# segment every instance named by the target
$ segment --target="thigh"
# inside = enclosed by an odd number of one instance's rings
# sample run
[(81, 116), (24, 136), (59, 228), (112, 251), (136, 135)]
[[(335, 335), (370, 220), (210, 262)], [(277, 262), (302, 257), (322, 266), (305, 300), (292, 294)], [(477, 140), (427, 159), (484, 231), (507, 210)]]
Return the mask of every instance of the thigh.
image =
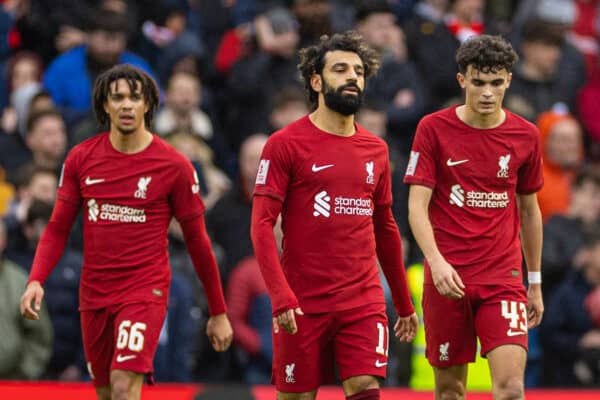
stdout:
[(111, 370), (124, 370), (144, 374), (148, 374), (152, 383), (153, 359), (158, 343), (160, 332), (166, 315), (166, 305), (159, 303), (134, 303), (121, 306), (115, 314), (114, 321), (113, 337), (115, 341), (115, 349), (111, 361)]
[(367, 375), (386, 378), (389, 336), (388, 322), (384, 304), (369, 304), (361, 307), (336, 313), (336, 332), (334, 342), (335, 359), (339, 370), (341, 380), (344, 381), (351, 377)]
[(481, 302), (476, 312), (475, 321), (476, 331), (481, 343), (481, 354), (484, 356), (493, 349), (501, 345), (512, 344), (520, 346), (527, 350), (527, 299), (524, 287), (500, 286), (482, 285), (477, 288)]
[(471, 300), (471, 294), (469, 286), (465, 292), (465, 296), (461, 299), (451, 299), (439, 294), (434, 285), (425, 284), (423, 292), (423, 316), (426, 339), (426, 356), (430, 364), (435, 367), (444, 368), (466, 364), (475, 360), (476, 349), (477, 345)]
[(313, 392), (322, 384), (330, 382), (334, 378), (332, 341), (332, 318), (330, 314), (306, 314), (302, 316), (296, 316), (296, 322), (299, 330), (293, 335), (281, 330), (276, 334), (272, 335), (274, 348), (272, 372), (272, 382), (281, 394), (294, 397), (297, 393)]
[(113, 317), (108, 309), (100, 309), (102, 310), (81, 311), (81, 319), (82, 339), (88, 370), (93, 383), (97, 387), (108, 387), (110, 383), (110, 367), (114, 350), (114, 321)]
[(523, 346), (510, 344), (496, 347), (487, 354), (492, 380), (494, 387), (504, 387), (511, 383), (518, 383), (523, 387), (527, 353)]

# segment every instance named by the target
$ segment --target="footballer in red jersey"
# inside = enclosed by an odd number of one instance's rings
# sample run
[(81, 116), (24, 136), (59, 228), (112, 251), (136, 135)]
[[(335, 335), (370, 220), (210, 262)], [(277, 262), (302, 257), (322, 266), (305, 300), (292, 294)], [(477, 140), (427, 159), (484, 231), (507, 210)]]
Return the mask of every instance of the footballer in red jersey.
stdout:
[[(518, 57), (509, 43), (500, 37), (481, 35), (470, 39), (461, 45), (457, 53), (459, 67), (458, 82), (465, 92), (465, 103), (439, 111), (424, 117), (418, 125), (404, 181), (411, 185), (409, 197), (409, 221), (414, 235), (423, 252), (427, 266), (424, 285), (423, 307), (427, 358), (435, 370), (436, 398), (464, 398), (468, 363), (474, 361), (478, 337), (481, 343), (481, 353), (488, 358), (492, 376), (494, 398), (523, 398), (524, 371), (527, 352), (527, 330), (540, 324), (543, 311), (540, 268), (541, 252), (541, 217), (535, 193), (543, 186), (539, 135), (535, 126), (518, 116), (502, 108), (502, 100), (510, 82), (511, 70)], [(528, 267), (529, 287), (527, 293), (523, 284), (521, 247)]]
[(78, 211), (83, 209), (84, 239), (84, 259), (80, 287), (80, 308), (83, 339), (88, 368), (100, 400), (115, 398), (139, 399), (144, 375), (152, 375), (152, 363), (166, 311), (170, 278), (167, 248), (167, 230), (171, 218), (175, 217), (181, 225), (195, 268), (206, 290), (211, 315), (206, 331), (216, 351), (225, 351), (231, 343), (232, 331), (227, 318), (219, 274), (204, 223), (204, 206), (200, 197), (198, 178), (190, 162), (169, 145), (146, 129), (151, 120), (158, 101), (158, 91), (155, 84), (147, 74), (129, 65), (117, 65), (99, 76), (94, 86), (94, 106), (99, 122), (110, 126), (110, 131), (98, 135), (74, 147), (66, 158), (60, 178), (57, 199), (50, 222), (38, 245), (27, 287), (21, 301), (21, 311), (26, 318), (37, 319), (39, 307), (43, 297), (42, 285), (59, 259)]
[[(322, 39), (320, 43), (302, 50), (300, 67), (315, 111), (271, 135), (262, 154), (254, 192), (251, 233), (257, 259), (272, 302), (274, 333), (273, 381), (278, 391), (278, 399), (315, 398), (319, 385), (330, 382), (336, 364), (347, 399), (379, 400), (379, 379), (386, 376), (388, 341), (388, 325), (382, 288), (378, 276), (377, 257), (391, 287), (394, 303), (399, 316), (394, 332), (402, 340), (412, 340), (418, 324), (406, 283), (399, 233), (391, 211), (391, 183), (387, 144), (354, 122), (354, 116), (360, 105), (366, 77), (375, 73), (378, 63), (376, 55), (357, 34), (349, 32)], [(273, 227), (280, 213), (282, 218), (283, 241), (281, 260), (278, 256)]]

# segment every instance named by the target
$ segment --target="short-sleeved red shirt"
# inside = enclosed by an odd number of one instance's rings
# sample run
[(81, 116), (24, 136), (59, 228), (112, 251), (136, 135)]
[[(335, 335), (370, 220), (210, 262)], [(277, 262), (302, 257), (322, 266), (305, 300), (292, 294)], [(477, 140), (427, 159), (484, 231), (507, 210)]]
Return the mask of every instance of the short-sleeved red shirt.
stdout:
[[(500, 126), (490, 129), (477, 129), (466, 124), (458, 118), (455, 107), (451, 107), (424, 117), (418, 125), (404, 181), (409, 184), (425, 185), (433, 190), (429, 210), (429, 214), (438, 248), (447, 261), (456, 268), (465, 283), (481, 284), (522, 283), (522, 261), (520, 239), (520, 221), (515, 194), (530, 194), (538, 191), (543, 186), (542, 165), (538, 131), (534, 125), (506, 110), (506, 119)], [(426, 268), (425, 282), (431, 283), (430, 270)]]

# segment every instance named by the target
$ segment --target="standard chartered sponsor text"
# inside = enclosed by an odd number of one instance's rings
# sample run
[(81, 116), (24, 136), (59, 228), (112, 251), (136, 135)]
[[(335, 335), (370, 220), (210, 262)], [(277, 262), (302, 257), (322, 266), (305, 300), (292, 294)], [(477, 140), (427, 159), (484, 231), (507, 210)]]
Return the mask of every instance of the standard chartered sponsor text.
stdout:
[(466, 194), (467, 199), (466, 201), (466, 205), (471, 207), (482, 208), (506, 208), (509, 203), (509, 199), (507, 191), (501, 192), (488, 192), (468, 191)]
[(146, 217), (145, 210), (125, 206), (110, 204), (102, 204), (100, 208), (100, 219), (108, 221), (130, 223), (146, 223)]
[(344, 215), (371, 216), (373, 215), (373, 211), (371, 205), (371, 199), (354, 198), (350, 198), (339, 196), (334, 199), (334, 213)]

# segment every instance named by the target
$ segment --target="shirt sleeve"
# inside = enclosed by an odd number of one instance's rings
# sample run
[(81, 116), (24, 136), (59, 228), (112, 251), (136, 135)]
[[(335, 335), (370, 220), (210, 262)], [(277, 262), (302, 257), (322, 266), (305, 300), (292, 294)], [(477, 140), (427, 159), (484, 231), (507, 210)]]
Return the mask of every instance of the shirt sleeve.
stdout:
[(73, 149), (67, 156), (64, 163), (63, 163), (59, 179), (57, 194), (57, 198), (75, 205), (79, 206), (81, 202), (81, 195), (79, 173), (79, 152)]
[(190, 161), (181, 157), (177, 173), (171, 192), (170, 198), (174, 216), (181, 223), (194, 218), (204, 213), (205, 207), (200, 196), (200, 186), (198, 176)]
[(436, 149), (434, 133), (428, 118), (421, 120), (417, 127), (404, 180), (405, 184), (417, 184), (426, 186), (433, 189), (435, 187), (437, 179), (436, 154)]
[(518, 174), (517, 192), (520, 194), (528, 194), (537, 192), (543, 187), (543, 175), (541, 149), (539, 132), (537, 128), (533, 126), (532, 129), (535, 131), (533, 135), (533, 141), (528, 159), (520, 168)]
[(389, 160), (389, 153), (387, 145), (385, 145), (385, 151), (381, 158), (382, 172), (380, 175), (378, 183), (373, 196), (374, 206), (391, 206), (392, 202), (392, 195), (391, 172)]
[(254, 195), (261, 195), (271, 197), (283, 202), (285, 198), (291, 174), (292, 164), (289, 152), (289, 146), (286, 146), (283, 136), (275, 134), (269, 138), (263, 150), (255, 183)]

